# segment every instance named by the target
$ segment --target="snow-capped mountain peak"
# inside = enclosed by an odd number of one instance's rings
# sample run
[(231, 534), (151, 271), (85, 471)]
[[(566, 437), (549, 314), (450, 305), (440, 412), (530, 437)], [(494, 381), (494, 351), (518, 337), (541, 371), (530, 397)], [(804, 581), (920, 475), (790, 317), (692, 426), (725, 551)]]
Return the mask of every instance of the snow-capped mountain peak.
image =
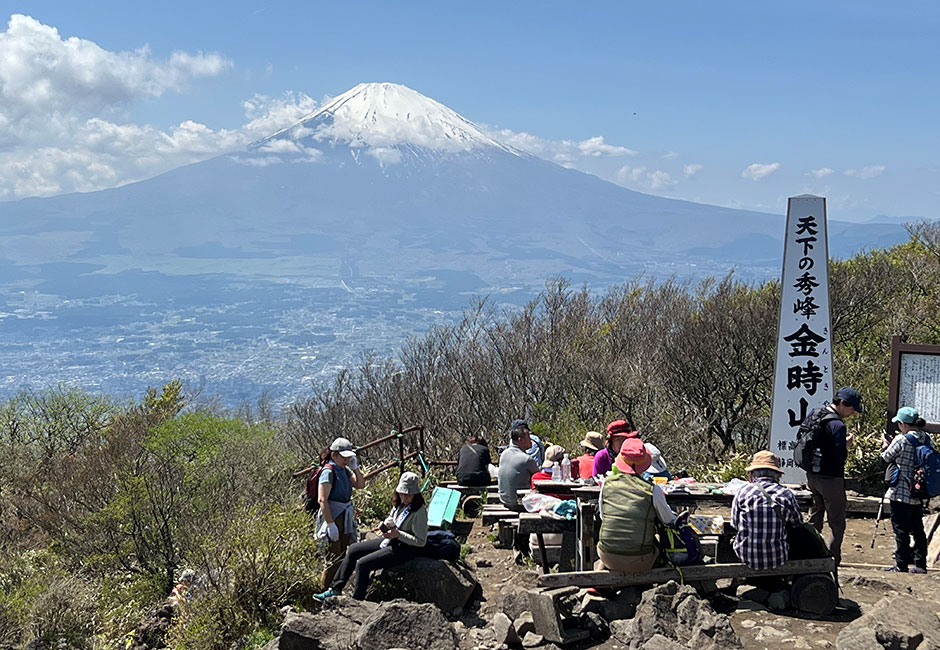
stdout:
[(367, 147), (377, 152), (411, 146), (447, 153), (456, 153), (489, 148), (496, 148), (520, 156), (518, 151), (494, 139), (475, 124), (444, 105), (404, 85), (392, 83), (362, 83), (334, 98), (296, 124), (259, 141), (252, 145), (252, 149), (270, 148), (279, 140), (291, 140), (315, 146), (320, 143), (342, 143), (354, 147)]

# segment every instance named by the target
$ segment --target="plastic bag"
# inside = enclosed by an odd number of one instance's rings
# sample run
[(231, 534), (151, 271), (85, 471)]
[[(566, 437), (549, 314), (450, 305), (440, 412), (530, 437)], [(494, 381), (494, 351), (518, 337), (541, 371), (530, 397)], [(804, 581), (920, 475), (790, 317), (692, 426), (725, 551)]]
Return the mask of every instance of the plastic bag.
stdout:
[(562, 501), (558, 498), (535, 492), (531, 492), (523, 497), (522, 503), (527, 512), (537, 512), (543, 510), (551, 510), (557, 504)]

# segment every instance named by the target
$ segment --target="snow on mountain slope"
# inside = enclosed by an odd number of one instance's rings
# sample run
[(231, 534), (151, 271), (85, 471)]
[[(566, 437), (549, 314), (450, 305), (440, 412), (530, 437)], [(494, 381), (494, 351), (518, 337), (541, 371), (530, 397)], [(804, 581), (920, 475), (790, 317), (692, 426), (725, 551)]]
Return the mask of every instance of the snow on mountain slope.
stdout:
[(497, 149), (519, 156), (527, 155), (494, 139), (473, 123), (449, 108), (404, 85), (389, 83), (362, 83), (335, 98), (296, 124), (251, 144), (249, 150), (276, 153), (296, 152), (309, 154), (319, 145), (340, 143), (355, 148), (365, 148), (367, 153), (384, 163), (399, 162), (401, 149), (418, 147), (441, 153), (461, 153), (484, 149)]

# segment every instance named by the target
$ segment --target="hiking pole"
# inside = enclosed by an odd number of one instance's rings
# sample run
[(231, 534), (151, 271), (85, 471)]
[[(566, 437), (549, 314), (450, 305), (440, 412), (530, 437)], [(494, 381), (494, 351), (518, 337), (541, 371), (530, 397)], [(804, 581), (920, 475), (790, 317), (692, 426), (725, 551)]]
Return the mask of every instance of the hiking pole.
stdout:
[(884, 499), (884, 494), (882, 494), (876, 518), (871, 547), (873, 549), (875, 545), (875, 542), (883, 511)]

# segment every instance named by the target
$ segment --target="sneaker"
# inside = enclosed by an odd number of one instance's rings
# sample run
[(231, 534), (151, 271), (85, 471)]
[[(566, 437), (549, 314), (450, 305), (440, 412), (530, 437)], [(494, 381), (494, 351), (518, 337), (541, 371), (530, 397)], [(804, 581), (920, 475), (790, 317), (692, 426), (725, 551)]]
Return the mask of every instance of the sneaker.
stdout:
[(330, 588), (325, 591), (320, 593), (313, 596), (315, 600), (321, 603), (328, 599), (336, 597), (340, 595), (339, 593)]
[(908, 572), (907, 568), (903, 568), (895, 566), (890, 566), (892, 567), (887, 567), (883, 570), (886, 572), (891, 572), (895, 573)]
[(913, 574), (924, 574), (928, 573), (926, 568), (916, 567), (917, 566), (910, 568), (909, 572)]

